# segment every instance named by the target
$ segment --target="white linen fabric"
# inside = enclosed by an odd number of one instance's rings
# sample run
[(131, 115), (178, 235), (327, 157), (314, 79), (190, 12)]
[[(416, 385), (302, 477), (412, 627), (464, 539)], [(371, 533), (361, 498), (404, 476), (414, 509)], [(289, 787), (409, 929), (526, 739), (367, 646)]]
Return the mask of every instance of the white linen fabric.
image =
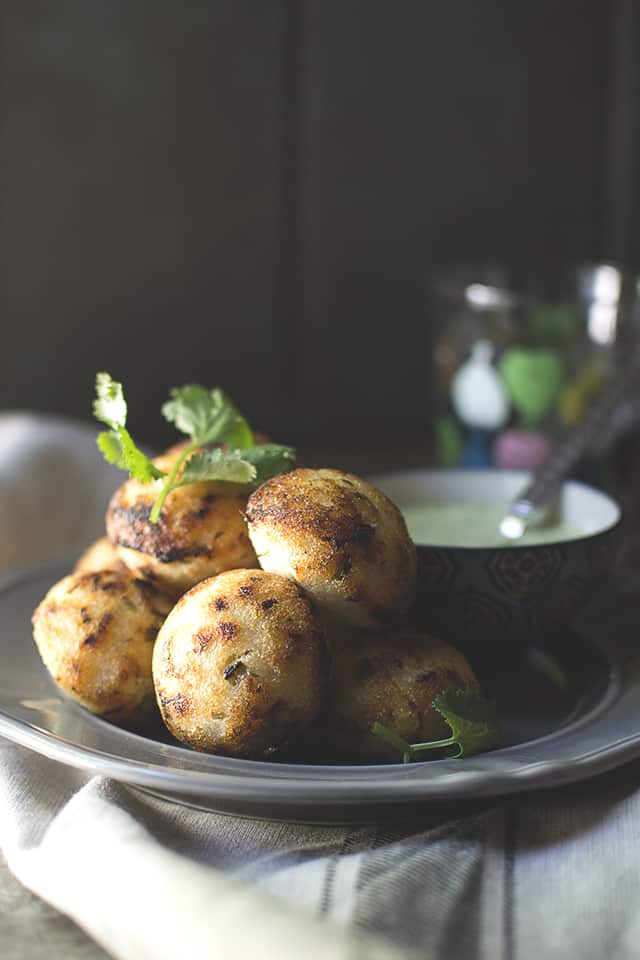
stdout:
[[(607, 776), (569, 788), (492, 802), (427, 808), (419, 820), (372, 826), (310, 826), (243, 819), (199, 811), (164, 801), (112, 781), (90, 777), (0, 739), (0, 848), (10, 868), (24, 885), (72, 918), (112, 956), (124, 960), (162, 960), (179, 956), (323, 960), (430, 957), (460, 960), (560, 960), (566, 958), (625, 960), (640, 955), (640, 764), (631, 764)], [(100, 461), (91, 427), (29, 414), (0, 415), (0, 564), (13, 567), (81, 550), (100, 532), (106, 501), (119, 476)]]

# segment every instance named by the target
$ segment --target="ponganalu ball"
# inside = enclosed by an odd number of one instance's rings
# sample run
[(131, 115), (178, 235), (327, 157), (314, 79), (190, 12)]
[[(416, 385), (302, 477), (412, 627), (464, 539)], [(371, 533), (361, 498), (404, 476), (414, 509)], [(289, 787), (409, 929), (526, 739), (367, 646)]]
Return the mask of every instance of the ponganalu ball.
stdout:
[[(109, 505), (106, 518), (107, 533), (124, 563), (141, 576), (157, 583), (176, 598), (202, 580), (229, 569), (257, 567), (257, 559), (248, 537), (243, 515), (248, 495), (246, 487), (231, 483), (199, 482), (176, 489), (167, 497), (157, 523), (150, 521), (150, 512), (162, 485), (161, 479), (144, 485), (130, 478), (114, 494)], [(169, 472), (182, 448), (177, 446), (172, 452), (154, 459), (156, 466)]]
[(296, 738), (314, 720), (325, 698), (328, 658), (323, 637), (310, 601), (301, 588), (290, 580), (259, 570), (234, 570), (198, 584), (178, 601), (159, 633), (153, 657), (153, 672), (158, 704), (168, 729), (176, 738), (195, 749), (234, 756), (258, 758), (267, 757)]
[(324, 614), (356, 626), (371, 626), (402, 621), (414, 601), (416, 584), (416, 550), (399, 509), (376, 487), (357, 476), (330, 469), (297, 469), (267, 481), (250, 496), (246, 511), (250, 537), (262, 568), (294, 579), (304, 587)]
[(375, 722), (379, 722), (409, 743), (429, 741), (449, 737), (450, 729), (433, 705), (434, 696), (449, 689), (478, 688), (476, 677), (464, 656), (453, 646), (416, 631), (392, 628), (385, 631), (355, 633), (331, 645), (331, 667), (329, 689), (325, 710), (318, 723), (318, 733), (324, 743), (333, 743), (345, 755), (370, 761), (401, 761), (400, 753), (371, 731)]
[(97, 572), (74, 573), (62, 579), (51, 588), (33, 615), (34, 638), (43, 662), (58, 686), (69, 696), (90, 711), (116, 723), (131, 726), (144, 726), (156, 713), (151, 667), (153, 646), (158, 632), (173, 602), (153, 585), (128, 573), (111, 569)]
[(73, 572), (77, 573), (96, 572), (108, 569), (118, 570), (124, 573), (128, 569), (114, 547), (106, 536), (97, 540), (80, 556), (75, 565)]

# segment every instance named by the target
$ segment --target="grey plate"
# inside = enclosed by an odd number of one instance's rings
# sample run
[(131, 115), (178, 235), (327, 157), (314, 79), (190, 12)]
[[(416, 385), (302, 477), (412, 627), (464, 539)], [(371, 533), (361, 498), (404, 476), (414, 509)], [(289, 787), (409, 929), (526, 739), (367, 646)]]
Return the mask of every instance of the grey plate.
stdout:
[(610, 769), (640, 754), (640, 664), (633, 650), (631, 621), (619, 597), (608, 612), (590, 618), (593, 632), (602, 634), (594, 643), (584, 636), (552, 639), (551, 646), (572, 679), (566, 689), (557, 689), (524, 662), (502, 663), (500, 671), (486, 671), (483, 679), (497, 698), (508, 745), (492, 752), (462, 760), (442, 760), (406, 765), (320, 765), (248, 761), (195, 753), (173, 742), (157, 741), (128, 732), (97, 719), (60, 695), (41, 663), (31, 638), (30, 615), (50, 585), (69, 569), (59, 564), (3, 578), (0, 582), (1, 663), (0, 686), (0, 735), (47, 756), (95, 774), (111, 777), (190, 805), (241, 815), (315, 821), (357, 821), (407, 813), (428, 803), (478, 798), (570, 783)]

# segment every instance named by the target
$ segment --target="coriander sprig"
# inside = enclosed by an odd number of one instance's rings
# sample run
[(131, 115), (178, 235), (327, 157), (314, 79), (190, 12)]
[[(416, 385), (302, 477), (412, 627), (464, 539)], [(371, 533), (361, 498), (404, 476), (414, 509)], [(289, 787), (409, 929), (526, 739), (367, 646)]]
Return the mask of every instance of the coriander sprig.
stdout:
[[(205, 444), (218, 443), (230, 446), (253, 447), (253, 435), (246, 420), (220, 389), (209, 390), (198, 385), (187, 385), (170, 391), (170, 399), (162, 407), (162, 415), (179, 430), (192, 438), (172, 467), (150, 514), (150, 521), (157, 522), (167, 496), (179, 486), (203, 480), (224, 480), (237, 483), (250, 484), (255, 478), (255, 469), (234, 450), (223, 452), (219, 449), (207, 452), (219, 455), (207, 458), (201, 453), (197, 468), (188, 473), (189, 460)], [(186, 463), (184, 472), (180, 477), (180, 471)]]
[(432, 702), (434, 709), (441, 714), (451, 730), (451, 736), (443, 739), (410, 744), (380, 722), (374, 722), (372, 732), (402, 753), (404, 763), (408, 763), (419, 758), (421, 751), (454, 748), (454, 752), (449, 754), (452, 759), (484, 752), (496, 746), (499, 741), (499, 727), (495, 703), (486, 699), (479, 690), (473, 688), (448, 689), (436, 696)]
[(107, 461), (128, 472), (143, 484), (164, 475), (135, 444), (126, 427), (127, 413), (127, 406), (121, 384), (113, 380), (108, 373), (98, 373), (95, 382), (96, 395), (93, 405), (93, 411), (96, 418), (107, 425), (110, 429), (99, 434), (96, 443)]
[[(258, 485), (270, 477), (289, 470), (295, 458), (295, 451), (290, 447), (271, 443), (256, 445), (248, 423), (229, 398), (219, 389), (210, 390), (198, 385), (188, 385), (170, 390), (170, 398), (162, 407), (163, 416), (191, 438), (168, 472), (161, 470), (136, 445), (126, 428), (127, 408), (122, 385), (103, 372), (96, 375), (96, 396), (93, 407), (95, 416), (111, 429), (100, 433), (96, 441), (107, 461), (129, 472), (130, 476), (142, 483), (161, 480), (162, 484), (150, 513), (150, 521), (157, 523), (166, 499), (173, 490), (192, 483), (207, 481), (221, 481), (243, 485)], [(217, 444), (215, 449), (201, 449), (210, 444)]]

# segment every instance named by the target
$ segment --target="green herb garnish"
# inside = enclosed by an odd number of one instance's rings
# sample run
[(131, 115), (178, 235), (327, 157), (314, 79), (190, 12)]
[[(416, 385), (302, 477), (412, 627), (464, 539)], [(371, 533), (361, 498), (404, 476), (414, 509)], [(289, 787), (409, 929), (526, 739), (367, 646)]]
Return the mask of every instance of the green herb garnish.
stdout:
[(162, 406), (162, 413), (166, 420), (174, 424), (179, 431), (190, 436), (195, 446), (199, 446), (211, 443), (223, 443), (232, 448), (249, 448), (253, 446), (253, 435), (247, 422), (230, 400), (220, 389), (208, 390), (198, 385), (188, 385), (170, 390), (170, 399)]
[(432, 702), (433, 707), (439, 712), (451, 729), (451, 736), (440, 740), (410, 744), (379, 722), (374, 723), (371, 731), (402, 753), (404, 764), (417, 759), (420, 752), (428, 750), (455, 748), (446, 755), (452, 758), (458, 758), (486, 751), (497, 745), (499, 738), (499, 728), (495, 703), (486, 699), (478, 690), (471, 688), (447, 690), (437, 695)]
[[(149, 458), (139, 449), (126, 429), (127, 406), (122, 386), (107, 373), (98, 373), (96, 377), (96, 397), (93, 407), (95, 417), (111, 428), (98, 436), (97, 443), (106, 460), (124, 470), (141, 483), (163, 479), (162, 486), (150, 513), (150, 521), (157, 522), (167, 496), (178, 487), (201, 481), (218, 481), (255, 486), (290, 468), (296, 452), (290, 447), (271, 443), (255, 445), (252, 432), (246, 420), (224, 393), (218, 389), (208, 390), (200, 385), (188, 385), (170, 390), (170, 398), (162, 407), (163, 416), (191, 439), (168, 473), (157, 468)], [(221, 445), (211, 450), (200, 449), (211, 444)]]
[(271, 477), (276, 476), (290, 469), (296, 453), (291, 447), (270, 443), (265, 443), (240, 451), (243, 459), (255, 468), (255, 476), (253, 481), (256, 486), (261, 484)]
[(143, 484), (162, 477), (163, 473), (152, 462), (136, 445), (126, 428), (127, 408), (121, 384), (115, 381), (106, 373), (98, 373), (96, 377), (96, 397), (93, 404), (93, 411), (96, 418), (107, 425), (111, 429), (100, 433), (97, 439), (97, 445), (108, 462), (128, 472)]

